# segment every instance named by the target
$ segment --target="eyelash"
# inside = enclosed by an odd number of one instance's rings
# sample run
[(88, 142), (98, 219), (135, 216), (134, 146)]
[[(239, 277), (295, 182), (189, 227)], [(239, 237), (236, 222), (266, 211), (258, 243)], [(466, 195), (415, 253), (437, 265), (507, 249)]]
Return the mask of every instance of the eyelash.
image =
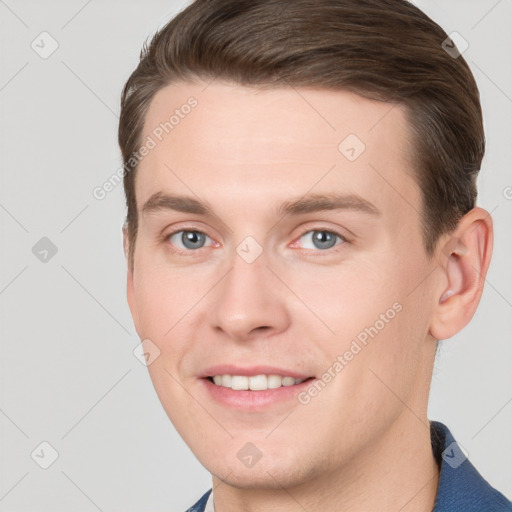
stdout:
[[(302, 232), (295, 240), (298, 240), (308, 233), (317, 232), (329, 233), (338, 237), (341, 241), (341, 242), (330, 248), (324, 250), (318, 249), (304, 249), (307, 251), (311, 251), (317, 253), (329, 253), (336, 252), (341, 249), (342, 245), (351, 243), (345, 236), (338, 232), (328, 228), (317, 227), (319, 228), (308, 229)], [(168, 234), (163, 237), (164, 242), (169, 242), (171, 237), (179, 233), (187, 232), (198, 233), (203, 235), (211, 239), (207, 234), (200, 230), (196, 229), (181, 229)], [(202, 247), (198, 249), (178, 249), (174, 248), (173, 251), (179, 254), (189, 255), (191, 256), (195, 253), (208, 247)]]

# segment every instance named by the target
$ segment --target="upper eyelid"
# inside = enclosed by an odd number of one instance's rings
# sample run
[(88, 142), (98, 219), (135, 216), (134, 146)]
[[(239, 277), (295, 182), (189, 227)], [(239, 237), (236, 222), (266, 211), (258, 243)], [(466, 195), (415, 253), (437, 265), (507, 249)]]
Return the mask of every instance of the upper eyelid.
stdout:
[(297, 238), (301, 238), (303, 236), (308, 233), (317, 231), (320, 232), (328, 232), (336, 235), (345, 240), (348, 238), (344, 235), (338, 231), (334, 229), (326, 229), (319, 227), (321, 228), (318, 228), (308, 229), (302, 232)]

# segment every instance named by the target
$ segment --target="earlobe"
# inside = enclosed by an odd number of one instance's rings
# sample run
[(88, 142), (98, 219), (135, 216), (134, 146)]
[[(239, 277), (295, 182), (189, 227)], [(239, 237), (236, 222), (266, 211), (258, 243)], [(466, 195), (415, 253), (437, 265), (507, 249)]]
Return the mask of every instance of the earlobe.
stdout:
[(440, 249), (440, 262), (442, 279), (439, 286), (439, 290), (434, 307), (430, 329), (430, 334), (436, 339), (446, 339), (454, 335), (469, 323), (475, 312), (482, 294), (486, 275), (490, 262), (492, 252), (493, 234), (492, 220), (489, 213), (480, 208), (474, 208), (461, 219), (456, 229)]

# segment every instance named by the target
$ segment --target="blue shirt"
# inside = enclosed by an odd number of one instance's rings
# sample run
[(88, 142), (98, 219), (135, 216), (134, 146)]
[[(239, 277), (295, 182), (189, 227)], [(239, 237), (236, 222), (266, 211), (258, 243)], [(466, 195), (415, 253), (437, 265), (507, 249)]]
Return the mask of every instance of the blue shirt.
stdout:
[[(440, 477), (434, 510), (431, 512), (512, 512), (512, 503), (502, 494), (492, 487), (478, 472), (455, 441), (449, 429), (440, 422), (430, 421), (432, 449), (440, 468)], [(212, 490), (210, 488), (195, 505), (190, 508), (185, 512), (204, 512), (205, 507)]]

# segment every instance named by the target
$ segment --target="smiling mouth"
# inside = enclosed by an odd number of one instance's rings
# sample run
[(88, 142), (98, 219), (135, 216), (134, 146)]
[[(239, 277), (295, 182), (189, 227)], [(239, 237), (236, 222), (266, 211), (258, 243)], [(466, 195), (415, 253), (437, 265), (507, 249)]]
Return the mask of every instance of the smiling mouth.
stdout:
[(267, 375), (263, 374), (251, 376), (233, 375), (226, 374), (206, 377), (210, 382), (220, 387), (225, 387), (237, 391), (248, 390), (257, 391), (261, 391), (293, 386), (309, 380), (314, 379), (314, 377), (310, 377), (305, 379), (296, 378), (288, 376), (283, 376), (272, 374)]

